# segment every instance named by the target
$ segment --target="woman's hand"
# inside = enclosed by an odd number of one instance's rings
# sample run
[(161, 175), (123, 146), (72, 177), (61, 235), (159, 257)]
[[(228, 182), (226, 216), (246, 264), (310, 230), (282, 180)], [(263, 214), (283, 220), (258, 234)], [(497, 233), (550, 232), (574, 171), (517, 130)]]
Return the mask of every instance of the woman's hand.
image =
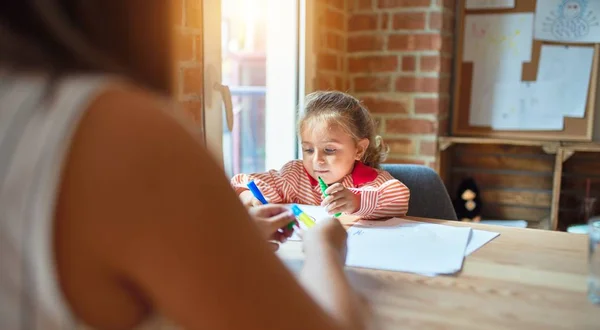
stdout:
[(343, 212), (351, 214), (354, 213), (360, 209), (360, 195), (356, 195), (339, 183), (335, 183), (327, 188), (324, 193), (328, 196), (322, 201), (321, 206), (325, 206), (329, 214), (334, 214)]
[(292, 236), (293, 230), (288, 227), (292, 222), (296, 227), (297, 225), (296, 219), (291, 211), (283, 205), (272, 204), (260, 205), (249, 209), (249, 213), (258, 226), (260, 231), (265, 239), (276, 241), (282, 243)]

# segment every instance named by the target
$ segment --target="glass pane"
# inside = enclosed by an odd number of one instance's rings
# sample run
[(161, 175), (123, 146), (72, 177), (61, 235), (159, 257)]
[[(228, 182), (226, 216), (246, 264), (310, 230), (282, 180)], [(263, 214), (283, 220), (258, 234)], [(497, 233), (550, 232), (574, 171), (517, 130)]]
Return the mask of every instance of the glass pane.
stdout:
[[(266, 111), (265, 107), (267, 94), (267, 31), (269, 23), (269, 13), (267, 6), (274, 0), (222, 0), (222, 8), (221, 12), (222, 20), (221, 36), (222, 44), (222, 82), (230, 87), (232, 97), (234, 118), (233, 132), (229, 132), (224, 121), (223, 133), (223, 154), (225, 169), (229, 176), (239, 173), (248, 173), (265, 171), (265, 138), (268, 128), (265, 119)], [(279, 79), (297, 79), (297, 77), (287, 77), (283, 76)], [(292, 38), (298, 31), (290, 31)], [(296, 2), (287, 0), (292, 4)]]

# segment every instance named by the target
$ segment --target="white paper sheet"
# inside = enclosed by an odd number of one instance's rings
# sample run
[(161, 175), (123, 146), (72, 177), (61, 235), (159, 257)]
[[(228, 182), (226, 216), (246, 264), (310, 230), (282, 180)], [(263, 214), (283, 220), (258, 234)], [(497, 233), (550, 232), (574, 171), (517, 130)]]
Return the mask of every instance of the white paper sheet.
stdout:
[(346, 266), (408, 272), (423, 274), (453, 274), (461, 270), (467, 245), (472, 231), (471, 228), (447, 226), (427, 223), (421, 223), (403, 219), (396, 218), (385, 221), (360, 221), (348, 230), (348, 250)]
[(515, 0), (466, 0), (466, 9), (494, 9), (511, 8), (515, 8)]
[(593, 59), (594, 49), (591, 47), (574, 46), (542, 45), (538, 69), (537, 82), (554, 82), (559, 85), (558, 94), (553, 95), (555, 99), (553, 102), (558, 102), (560, 108), (564, 116), (579, 118), (583, 118), (585, 114)]
[(555, 81), (541, 81), (536, 82), (530, 82), (498, 83), (494, 85), (492, 94), (487, 99), (490, 103), (489, 107), (492, 109), (492, 127), (496, 130), (562, 130), (564, 120), (563, 111), (560, 98), (561, 92), (561, 85)]
[(467, 256), (479, 249), (489, 242), (501, 234), (494, 232), (486, 231), (474, 229), (470, 239), (465, 252), (465, 256)]
[(485, 100), (496, 83), (506, 82), (513, 83), (521, 80), (523, 62), (529, 62), (531, 58), (531, 52), (533, 41), (533, 13), (518, 13), (514, 14), (494, 14), (466, 15), (463, 55), (463, 62), (473, 62), (473, 74), (471, 82), (470, 119), (470, 126), (491, 126), (493, 113), (489, 106), (489, 100)]
[(535, 39), (554, 41), (584, 43), (596, 43), (600, 42), (600, 26), (598, 16), (600, 12), (600, 1), (596, 0), (538, 0), (536, 5), (535, 22)]

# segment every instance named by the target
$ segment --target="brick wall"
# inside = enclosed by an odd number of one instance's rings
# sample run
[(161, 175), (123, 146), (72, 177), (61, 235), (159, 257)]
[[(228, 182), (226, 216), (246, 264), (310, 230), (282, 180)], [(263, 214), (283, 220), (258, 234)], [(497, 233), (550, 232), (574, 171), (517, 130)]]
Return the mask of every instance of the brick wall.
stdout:
[(175, 31), (175, 88), (176, 98), (182, 106), (186, 115), (200, 128), (202, 128), (202, 86), (203, 82), (202, 43), (202, 0), (173, 0)]
[[(363, 100), (378, 121), (380, 133), (391, 148), (389, 162), (424, 164), (437, 169), (436, 148), (436, 137), (447, 133), (450, 98), (450, 79), (452, 63), (454, 14), (455, 2), (451, 0), (318, 0), (316, 38), (317, 69), (315, 89), (337, 89), (347, 91)], [(339, 22), (343, 17), (346, 22)]]
[(316, 73), (313, 84), (314, 88), (320, 90), (348, 90), (346, 51), (347, 35), (347, 26), (349, 13), (347, 9), (348, 4), (348, 0), (315, 0), (314, 5), (314, 13), (316, 17), (314, 35), (314, 43), (316, 59)]

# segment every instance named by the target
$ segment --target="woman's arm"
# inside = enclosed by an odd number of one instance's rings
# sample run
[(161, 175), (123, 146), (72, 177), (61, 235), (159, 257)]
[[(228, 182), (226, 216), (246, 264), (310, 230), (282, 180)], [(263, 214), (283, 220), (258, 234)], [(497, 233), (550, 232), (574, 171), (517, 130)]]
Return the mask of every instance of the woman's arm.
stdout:
[(91, 325), (101, 327), (132, 325), (154, 312), (160, 313), (187, 329), (347, 329), (362, 329), (359, 305), (343, 272), (345, 235), (338, 222), (324, 223), (307, 233), (306, 265), (301, 275), (304, 289), (283, 264), (271, 251), (228, 183), (224, 174), (196, 139), (169, 116), (159, 109), (151, 97), (140, 91), (110, 91), (96, 100), (81, 123), (74, 140), (65, 170), (56, 215), (56, 253), (61, 287), (76, 314)]

